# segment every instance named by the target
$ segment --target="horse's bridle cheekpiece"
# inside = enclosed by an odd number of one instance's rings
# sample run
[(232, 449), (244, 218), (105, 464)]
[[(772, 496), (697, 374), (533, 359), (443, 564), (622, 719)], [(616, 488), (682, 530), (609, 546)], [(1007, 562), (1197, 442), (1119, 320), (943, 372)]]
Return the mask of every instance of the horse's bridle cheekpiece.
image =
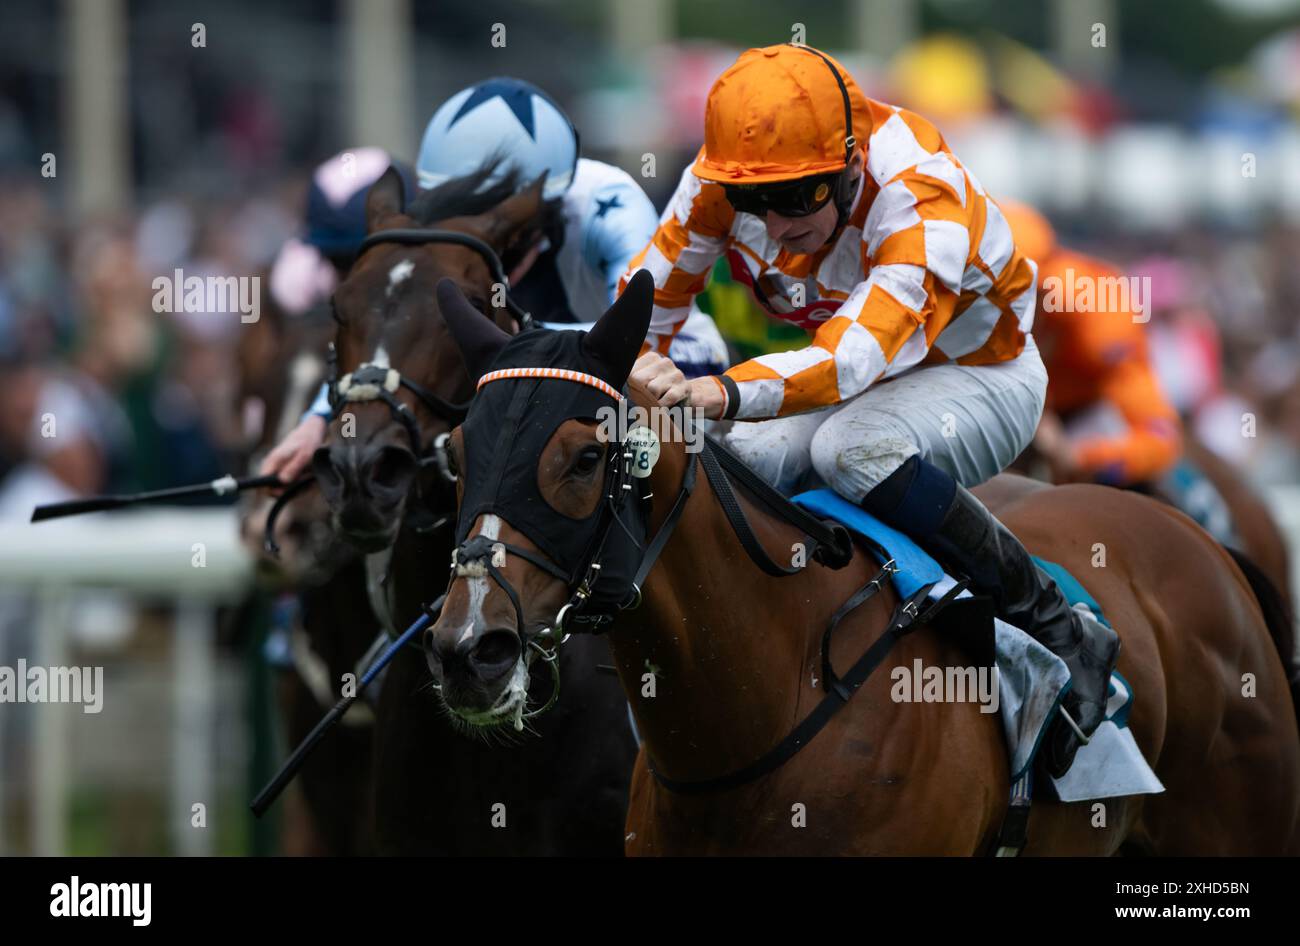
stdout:
[[(504, 590), (515, 608), (518, 634), (526, 642), (540, 635), (559, 641), (567, 630), (605, 630), (619, 609), (634, 605), (640, 597), (634, 580), (644, 544), (649, 495), (631, 474), (631, 455), (620, 440), (606, 447), (603, 497), (597, 514), (578, 520), (554, 510), (538, 490), (535, 463), (558, 426), (571, 419), (598, 420), (601, 409), (624, 398), (614, 385), (619, 379), (583, 353), (584, 332), (537, 332), (515, 336), (490, 371), (480, 377), (475, 401), (463, 426), (466, 448), (463, 488), (451, 577), (486, 574)], [(522, 558), (567, 584), (571, 596), (548, 628), (534, 633), (526, 624), (518, 594), (500, 570), (506, 554)], [(497, 514), (531, 539), (536, 551), (469, 533), (480, 516)], [(609, 541), (617, 530), (627, 541)]]

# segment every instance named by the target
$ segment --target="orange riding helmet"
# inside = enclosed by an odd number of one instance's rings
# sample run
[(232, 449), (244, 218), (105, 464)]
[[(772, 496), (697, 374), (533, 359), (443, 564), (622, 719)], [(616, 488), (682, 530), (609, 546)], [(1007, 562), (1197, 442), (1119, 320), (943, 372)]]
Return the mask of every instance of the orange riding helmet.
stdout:
[(767, 184), (844, 171), (859, 143), (853, 130), (870, 131), (867, 101), (848, 72), (831, 57), (810, 47), (788, 44), (748, 50), (720, 76), (711, 89), (706, 105), (704, 146), (692, 169), (700, 179), (726, 185)]

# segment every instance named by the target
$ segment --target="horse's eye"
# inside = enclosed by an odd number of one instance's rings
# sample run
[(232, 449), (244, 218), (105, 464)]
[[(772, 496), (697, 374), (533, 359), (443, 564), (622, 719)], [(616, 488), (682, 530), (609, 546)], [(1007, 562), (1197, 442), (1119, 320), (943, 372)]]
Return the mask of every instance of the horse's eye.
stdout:
[(586, 477), (596, 470), (604, 455), (604, 451), (602, 447), (595, 445), (590, 445), (581, 450), (571, 467), (572, 476)]

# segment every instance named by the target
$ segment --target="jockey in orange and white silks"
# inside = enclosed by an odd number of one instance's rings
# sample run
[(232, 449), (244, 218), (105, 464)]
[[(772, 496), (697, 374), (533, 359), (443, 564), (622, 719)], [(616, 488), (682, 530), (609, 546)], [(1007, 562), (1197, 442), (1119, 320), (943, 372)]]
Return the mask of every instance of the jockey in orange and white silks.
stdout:
[[(725, 189), (760, 185), (779, 174), (813, 174), (824, 203), (831, 200), (835, 176), (843, 172), (845, 144), (831, 133), (815, 144), (825, 160), (767, 160), (765, 173), (747, 171), (743, 157), (763, 147), (743, 139), (717, 157), (705, 150), (685, 173), (651, 244), (632, 263), (631, 269), (648, 268), (658, 283), (651, 341), (664, 354), (718, 258), (725, 255), (736, 278), (751, 287), (759, 303), (774, 317), (799, 324), (813, 334), (810, 348), (761, 356), (728, 370), (723, 377), (728, 396), (726, 416), (748, 419), (782, 416), (847, 400), (882, 379), (894, 377), (919, 365), (1004, 363), (1019, 356), (1034, 317), (1035, 267), (1017, 252), (1008, 226), (973, 174), (956, 159), (935, 127), (918, 115), (864, 98), (848, 78), (856, 135), (851, 154), (866, 164), (851, 193), (845, 191), (843, 216), (832, 238), (809, 253), (791, 253), (769, 234), (762, 218), (733, 208)], [(793, 99), (778, 111), (787, 122), (813, 127), (813, 118), (798, 114), (799, 83), (793, 79), (775, 97)], [(830, 72), (822, 65), (807, 78), (819, 81), (832, 119), (835, 93)], [(749, 117), (715, 114), (714, 123), (743, 127)], [(788, 145), (794, 136), (782, 126), (768, 133)]]
[[(1065, 660), (1076, 681), (1064, 708), (1085, 733), (1100, 723), (1119, 641), (1112, 631), (1073, 610), (1016, 539), (966, 490), (1002, 471), (1032, 439), (1043, 407), (1047, 376), (1032, 336), (1036, 288), (1036, 266), (1018, 251), (1001, 211), (931, 123), (916, 114), (866, 98), (836, 60), (810, 47), (784, 45), (746, 51), (715, 83), (706, 106), (704, 148), (684, 175), (652, 240), (628, 270), (648, 269), (657, 285), (651, 335), (633, 376), (666, 404), (685, 396), (702, 417), (734, 420), (725, 442), (769, 481), (786, 490), (821, 482), (911, 535), (950, 569), (993, 597), (1005, 619), (1033, 635)], [(717, 259), (723, 256), (772, 317), (799, 323), (812, 335), (808, 347), (754, 358), (715, 376), (683, 381), (662, 356)], [(1075, 728), (1059, 724), (1047, 744), (1049, 771), (1064, 773), (1081, 741)]]

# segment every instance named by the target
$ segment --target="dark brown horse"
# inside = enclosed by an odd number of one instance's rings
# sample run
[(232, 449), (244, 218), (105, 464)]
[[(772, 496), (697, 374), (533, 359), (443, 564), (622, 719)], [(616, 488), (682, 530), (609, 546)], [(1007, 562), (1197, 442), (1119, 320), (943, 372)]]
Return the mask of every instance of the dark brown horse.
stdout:
[[(451, 552), (455, 497), (439, 470), (432, 444), (450, 428), (448, 408), (472, 393), (461, 357), (450, 341), (432, 291), (438, 279), (452, 278), (503, 326), (512, 326), (489, 262), (498, 253), (508, 267), (524, 252), (547, 214), (538, 185), (513, 197), (513, 178), (484, 188), (490, 168), (425, 193), (407, 213), (399, 179), (391, 172), (373, 186), (366, 205), (370, 235), (399, 231), (398, 238), (367, 244), (335, 296), (337, 368), (340, 378), (363, 378), (362, 365), (379, 366), (381, 378), (401, 377), (392, 403), (377, 395), (342, 404), (312, 465), (339, 533), (367, 555), (373, 602), (397, 629), (406, 627), (445, 587)], [(597, 669), (610, 658), (604, 642), (588, 639), (563, 656), (564, 693), (554, 709), (525, 723), (539, 737), (512, 729), (489, 741), (448, 717), (432, 691), (433, 682), (418, 647), (399, 655), (386, 671), (380, 699), (376, 758), (376, 827), (381, 850), (391, 853), (497, 854), (620, 854), (629, 778), (635, 753), (624, 699), (613, 674)], [(427, 229), (437, 221), (439, 236), (401, 240), (399, 232)], [(489, 247), (489, 255), (446, 236), (462, 234)], [(537, 700), (546, 699), (548, 679), (539, 681)]]
[[(328, 525), (328, 509), (318, 491), (310, 490), (288, 506), (277, 522), (278, 556), (270, 557), (263, 548), (265, 523), (272, 499), (246, 494), (241, 522), (243, 536), (258, 565), (259, 590), (253, 607), (268, 608), (272, 596), (289, 592), (298, 598), (297, 618), (289, 629), (292, 669), (277, 680), (276, 696), (287, 743), (297, 745), (335, 701), (341, 675), (353, 672), (380, 629), (369, 607), (362, 557), (335, 536)], [(262, 317), (241, 334), (237, 354), (236, 415), (247, 422), (244, 467), (255, 469), (259, 456), (296, 426), (325, 374), (325, 352), (334, 328), (327, 304), (293, 316), (279, 308), (268, 290), (263, 301)], [(358, 707), (332, 737), (320, 746), (304, 766), (294, 792), (288, 794), (281, 840), (284, 853), (292, 854), (358, 855), (374, 851), (372, 823), (357, 813), (370, 810), (373, 715), (368, 707)]]
[[(781, 742), (825, 697), (818, 643), (833, 614), (879, 567), (860, 551), (838, 572), (812, 563), (794, 577), (777, 578), (755, 568), (706, 478), (698, 478), (635, 608), (621, 613), (609, 639), (644, 742), (635, 772), (627, 824), (627, 851), (639, 854), (976, 854), (987, 850), (1007, 809), (1008, 765), (1000, 723), (970, 702), (902, 703), (891, 700), (889, 668), (921, 660), (927, 666), (965, 666), (971, 661), (952, 636), (925, 625), (906, 636), (818, 736), (776, 770), (728, 790), (685, 795), (660, 783), (708, 780), (746, 767)], [(1143, 496), (1092, 486), (1015, 489), (1002, 489), (1001, 516), (1033, 552), (1064, 565), (1083, 580), (1124, 638), (1120, 669), (1137, 692), (1129, 726), (1166, 788), (1164, 794), (1107, 800), (1102, 827), (1091, 804), (1035, 804), (1029, 830), (1029, 854), (1114, 854), (1123, 846), (1159, 854), (1300, 854), (1300, 738), (1281, 660), (1252, 591), (1230, 557), (1185, 516)], [(524, 510), (515, 516), (483, 515), (461, 524), (472, 538), (486, 530), (503, 551), (496, 584), (467, 574), (454, 580), (428, 644), (449, 711), (479, 722), (508, 685), (448, 656), (557, 624), (557, 613), (576, 592), (551, 573)], [(513, 458), (501, 489), (533, 477), (544, 503), (574, 520), (574, 532), (590, 532), (603, 508), (609, 445), (593, 420), (555, 413), (556, 386), (577, 382), (514, 377), (486, 385), (449, 445), (458, 468), (492, 450), (493, 428), (475, 419), (491, 388), (512, 385), (518, 430), (554, 430), (524, 463)], [(618, 366), (605, 381), (618, 388), (634, 358), (649, 320), (652, 281), (638, 276), (584, 342), (593, 363)], [(476, 375), (518, 364), (534, 342), (487, 331), (447, 290), (441, 306)], [(841, 672), (881, 636), (898, 600), (887, 586), (841, 622), (830, 656)], [(664, 444), (647, 482), (651, 496), (648, 535), (656, 535), (681, 497), (691, 461), (681, 438)], [(806, 536), (741, 493), (740, 504), (768, 556), (785, 557)], [(654, 398), (632, 385), (631, 400), (648, 409)], [(504, 586), (515, 589), (520, 618)]]

